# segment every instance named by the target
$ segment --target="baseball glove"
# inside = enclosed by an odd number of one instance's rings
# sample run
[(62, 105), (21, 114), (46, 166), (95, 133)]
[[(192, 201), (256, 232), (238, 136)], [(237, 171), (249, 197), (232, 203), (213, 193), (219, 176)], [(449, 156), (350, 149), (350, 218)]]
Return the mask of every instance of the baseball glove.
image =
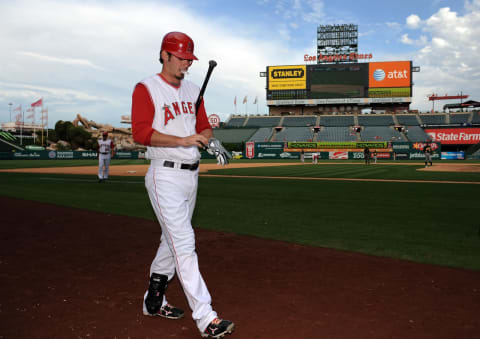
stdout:
[(207, 152), (210, 154), (215, 156), (217, 160), (217, 164), (223, 166), (229, 163), (229, 159), (233, 158), (232, 157), (230, 153), (226, 150), (218, 139), (214, 138), (210, 138), (208, 141)]

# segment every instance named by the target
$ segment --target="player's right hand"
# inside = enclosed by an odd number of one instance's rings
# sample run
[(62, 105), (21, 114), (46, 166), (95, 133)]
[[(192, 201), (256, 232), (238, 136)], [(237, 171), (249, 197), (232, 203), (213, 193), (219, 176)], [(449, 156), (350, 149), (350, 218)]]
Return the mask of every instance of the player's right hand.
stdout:
[(200, 134), (195, 134), (190, 136), (181, 138), (180, 141), (180, 146), (188, 147), (191, 146), (195, 146), (203, 148), (208, 144), (208, 139), (204, 136)]

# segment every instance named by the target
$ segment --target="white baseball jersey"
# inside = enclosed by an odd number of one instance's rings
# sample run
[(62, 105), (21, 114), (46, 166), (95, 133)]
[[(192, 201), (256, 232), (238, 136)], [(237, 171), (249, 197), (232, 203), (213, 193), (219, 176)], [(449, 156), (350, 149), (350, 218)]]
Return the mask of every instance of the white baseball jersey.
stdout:
[(112, 140), (111, 140), (107, 138), (106, 140), (100, 139), (98, 141), (98, 146), (99, 146), (98, 150), (101, 155), (109, 155), (111, 154), (112, 146)]
[[(200, 91), (199, 87), (187, 80), (182, 80), (180, 88), (175, 87), (169, 84), (158, 75), (154, 75), (145, 79), (141, 82), (147, 89), (151, 97), (155, 110), (155, 115), (152, 126), (156, 130), (161, 133), (181, 137), (185, 137), (196, 134), (196, 125), (195, 102)], [(148, 158), (153, 159), (165, 159), (179, 162), (190, 163), (194, 163), (200, 159), (200, 154), (197, 146), (183, 147), (155, 147), (147, 146)]]

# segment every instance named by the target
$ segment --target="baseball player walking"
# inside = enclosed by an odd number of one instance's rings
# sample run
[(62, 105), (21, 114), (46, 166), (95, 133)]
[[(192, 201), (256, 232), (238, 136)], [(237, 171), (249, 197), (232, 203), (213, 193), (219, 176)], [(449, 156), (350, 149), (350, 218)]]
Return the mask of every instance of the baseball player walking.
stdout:
[(99, 139), (98, 142), (97, 157), (99, 161), (98, 177), (100, 183), (106, 181), (108, 178), (110, 161), (114, 154), (114, 145), (112, 140), (108, 138), (108, 132), (104, 131), (102, 135), (102, 139)]
[(234, 330), (234, 323), (219, 318), (211, 305), (211, 296), (199, 270), (194, 234), (191, 222), (196, 200), (200, 154), (198, 148), (207, 145), (215, 154), (220, 164), (228, 163), (226, 152), (218, 140), (214, 139), (202, 99), (198, 112), (195, 112), (195, 104), (200, 91), (199, 87), (183, 78), (194, 60), (198, 60), (194, 54), (194, 42), (188, 35), (178, 32), (170, 32), (164, 36), (160, 51), (161, 73), (146, 78), (137, 84), (132, 95), (132, 129), (134, 140), (147, 146), (147, 156), (152, 160), (145, 178), (146, 189), (162, 230), (159, 248), (150, 268), (150, 284), (144, 296), (143, 314), (174, 319), (183, 318), (184, 311), (168, 303), (165, 294), (167, 284), (173, 277), (176, 272), (192, 312), (192, 316), (200, 332), (202, 337), (220, 338)]

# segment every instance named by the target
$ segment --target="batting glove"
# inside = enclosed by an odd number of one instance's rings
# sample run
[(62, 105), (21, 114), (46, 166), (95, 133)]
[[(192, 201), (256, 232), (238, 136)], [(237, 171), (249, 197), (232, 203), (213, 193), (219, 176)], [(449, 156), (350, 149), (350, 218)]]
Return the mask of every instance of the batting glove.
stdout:
[(215, 156), (217, 160), (217, 164), (223, 166), (228, 164), (230, 159), (232, 158), (231, 154), (225, 149), (219, 140), (214, 138), (210, 138), (208, 141), (208, 146), (207, 151), (210, 155), (214, 155)]

